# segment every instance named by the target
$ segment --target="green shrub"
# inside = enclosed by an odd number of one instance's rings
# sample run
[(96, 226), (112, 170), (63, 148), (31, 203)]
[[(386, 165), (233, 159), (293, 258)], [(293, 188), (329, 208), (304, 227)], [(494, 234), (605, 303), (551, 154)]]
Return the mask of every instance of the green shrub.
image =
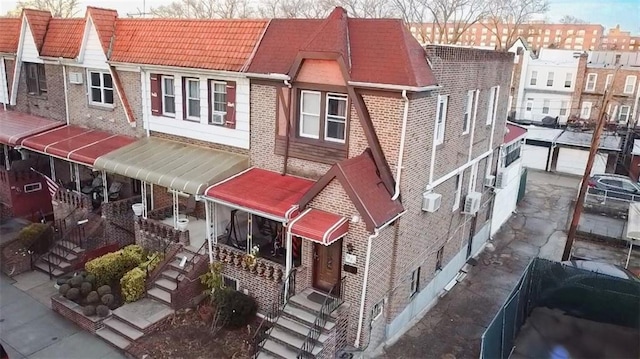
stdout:
[(96, 307), (96, 311), (99, 317), (106, 317), (109, 313), (109, 309), (107, 306), (103, 305), (99, 305)]
[(111, 294), (112, 292), (111, 287), (108, 285), (104, 285), (97, 288), (97, 292), (100, 297), (106, 294)]
[(18, 252), (25, 252), (31, 248), (36, 242), (40, 242), (33, 247), (34, 251), (39, 254), (44, 253), (48, 250), (48, 237), (53, 236), (53, 230), (49, 225), (40, 223), (33, 223), (23, 228), (18, 234), (17, 239), (22, 247)]
[(257, 310), (257, 304), (253, 298), (241, 292), (227, 288), (223, 288), (215, 291), (215, 301), (218, 308), (220, 317), (219, 319), (227, 328), (236, 329), (244, 327), (255, 319), (255, 317)]
[(125, 273), (139, 265), (144, 260), (143, 251), (141, 247), (137, 245), (130, 245), (118, 251), (106, 254), (100, 257), (94, 259), (86, 263), (85, 268), (89, 274), (95, 275), (97, 285), (110, 284), (123, 277)]
[(96, 282), (96, 277), (94, 275), (90, 274), (89, 274), (85, 277), (85, 281), (89, 282), (90, 283), (95, 286)]
[(82, 282), (81, 285), (80, 289), (81, 295), (86, 296), (92, 291), (93, 287), (91, 283), (84, 281), (86, 282)]
[(66, 284), (62, 284), (64, 285), (60, 285), (59, 290), (58, 290), (61, 295), (65, 296), (70, 288), (71, 288), (70, 285)]
[(96, 291), (91, 291), (87, 296), (86, 301), (88, 302), (86, 303), (94, 304), (98, 303), (100, 301), (100, 297)]
[(96, 307), (93, 305), (88, 305), (84, 307), (83, 307), (82, 311), (85, 316), (92, 316), (96, 314)]
[(106, 305), (106, 306), (110, 307), (113, 305), (115, 298), (112, 294), (106, 294), (102, 296), (101, 299), (102, 304)]
[(65, 295), (67, 299), (74, 301), (79, 299), (80, 297), (80, 290), (77, 288), (70, 288)]
[(144, 296), (146, 283), (146, 273), (152, 271), (162, 259), (162, 255), (155, 253), (157, 254), (150, 255), (148, 259), (137, 267), (127, 272), (120, 280), (122, 295), (125, 302), (133, 302), (139, 300)]
[(83, 282), (83, 277), (81, 276), (75, 276), (70, 279), (69, 284), (74, 288), (80, 288)]

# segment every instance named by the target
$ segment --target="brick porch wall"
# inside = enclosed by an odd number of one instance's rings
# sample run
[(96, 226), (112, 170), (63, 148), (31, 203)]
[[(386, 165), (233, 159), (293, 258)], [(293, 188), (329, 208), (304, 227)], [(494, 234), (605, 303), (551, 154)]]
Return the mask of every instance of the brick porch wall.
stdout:
[(91, 317), (87, 317), (82, 314), (82, 307), (78, 304), (67, 299), (57, 294), (51, 298), (51, 306), (52, 310), (58, 313), (67, 319), (73, 322), (83, 329), (93, 334), (99, 329), (104, 328), (103, 321), (110, 317), (110, 315), (103, 318), (96, 315)]
[(135, 228), (134, 224), (135, 220), (135, 216), (131, 206), (135, 203), (139, 203), (141, 199), (140, 195), (126, 199), (102, 204), (102, 215), (105, 219), (105, 238), (107, 243), (117, 243), (121, 247), (135, 243)]
[(62, 65), (45, 64), (45, 73), (48, 91), (40, 95), (29, 95), (26, 83), (26, 72), (23, 62), (23, 67), (21, 70), (18, 85), (15, 110), (22, 112), (53, 119), (60, 121), (66, 121), (65, 98), (65, 94), (63, 90), (64, 83)]

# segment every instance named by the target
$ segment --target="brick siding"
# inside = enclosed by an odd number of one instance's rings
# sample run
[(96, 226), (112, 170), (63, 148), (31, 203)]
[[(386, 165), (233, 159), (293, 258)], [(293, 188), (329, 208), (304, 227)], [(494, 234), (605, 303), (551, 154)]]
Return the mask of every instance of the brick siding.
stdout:
[(135, 220), (135, 216), (131, 206), (135, 203), (139, 203), (141, 199), (140, 195), (126, 199), (102, 204), (102, 214), (105, 219), (105, 237), (107, 243), (118, 243), (119, 247), (123, 247), (127, 245), (135, 243), (135, 228), (134, 224)]
[(29, 95), (26, 82), (26, 72), (23, 62), (23, 67), (20, 72), (19, 77), (15, 109), (14, 110), (34, 115), (54, 119), (60, 121), (66, 121), (65, 96), (63, 89), (64, 84), (62, 67), (58, 65), (44, 64), (47, 87), (48, 91), (40, 95)]
[(88, 317), (82, 314), (82, 306), (59, 295), (54, 295), (51, 299), (51, 306), (52, 310), (58, 313), (67, 319), (71, 321), (83, 329), (92, 333), (93, 335), (98, 330), (104, 327), (103, 321), (111, 316), (103, 317), (96, 316)]

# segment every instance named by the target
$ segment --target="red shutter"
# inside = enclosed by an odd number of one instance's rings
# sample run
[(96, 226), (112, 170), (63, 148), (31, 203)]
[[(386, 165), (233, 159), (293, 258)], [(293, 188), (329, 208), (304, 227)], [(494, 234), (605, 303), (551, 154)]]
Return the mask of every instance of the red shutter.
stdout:
[(187, 106), (186, 87), (186, 78), (184, 77), (182, 77), (182, 102), (183, 120), (186, 119), (187, 119)]
[(151, 107), (151, 112), (153, 116), (162, 116), (162, 103), (161, 80), (161, 75), (150, 73), (150, 85)]
[(226, 91), (227, 103), (226, 112), (227, 110), (226, 118), (226, 122), (225, 126), (229, 128), (235, 129), (236, 125), (236, 117), (235, 119), (236, 111), (236, 82), (228, 81), (226, 85)]

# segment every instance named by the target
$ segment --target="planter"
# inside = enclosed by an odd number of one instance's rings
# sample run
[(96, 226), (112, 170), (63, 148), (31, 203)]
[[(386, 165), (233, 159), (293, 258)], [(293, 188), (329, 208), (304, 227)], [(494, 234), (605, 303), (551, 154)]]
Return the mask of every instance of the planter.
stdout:
[(187, 228), (189, 223), (189, 219), (183, 218), (177, 220), (177, 229), (182, 232), (186, 231)]
[(141, 216), (143, 211), (143, 203), (134, 203), (131, 207), (133, 211), (136, 216)]

